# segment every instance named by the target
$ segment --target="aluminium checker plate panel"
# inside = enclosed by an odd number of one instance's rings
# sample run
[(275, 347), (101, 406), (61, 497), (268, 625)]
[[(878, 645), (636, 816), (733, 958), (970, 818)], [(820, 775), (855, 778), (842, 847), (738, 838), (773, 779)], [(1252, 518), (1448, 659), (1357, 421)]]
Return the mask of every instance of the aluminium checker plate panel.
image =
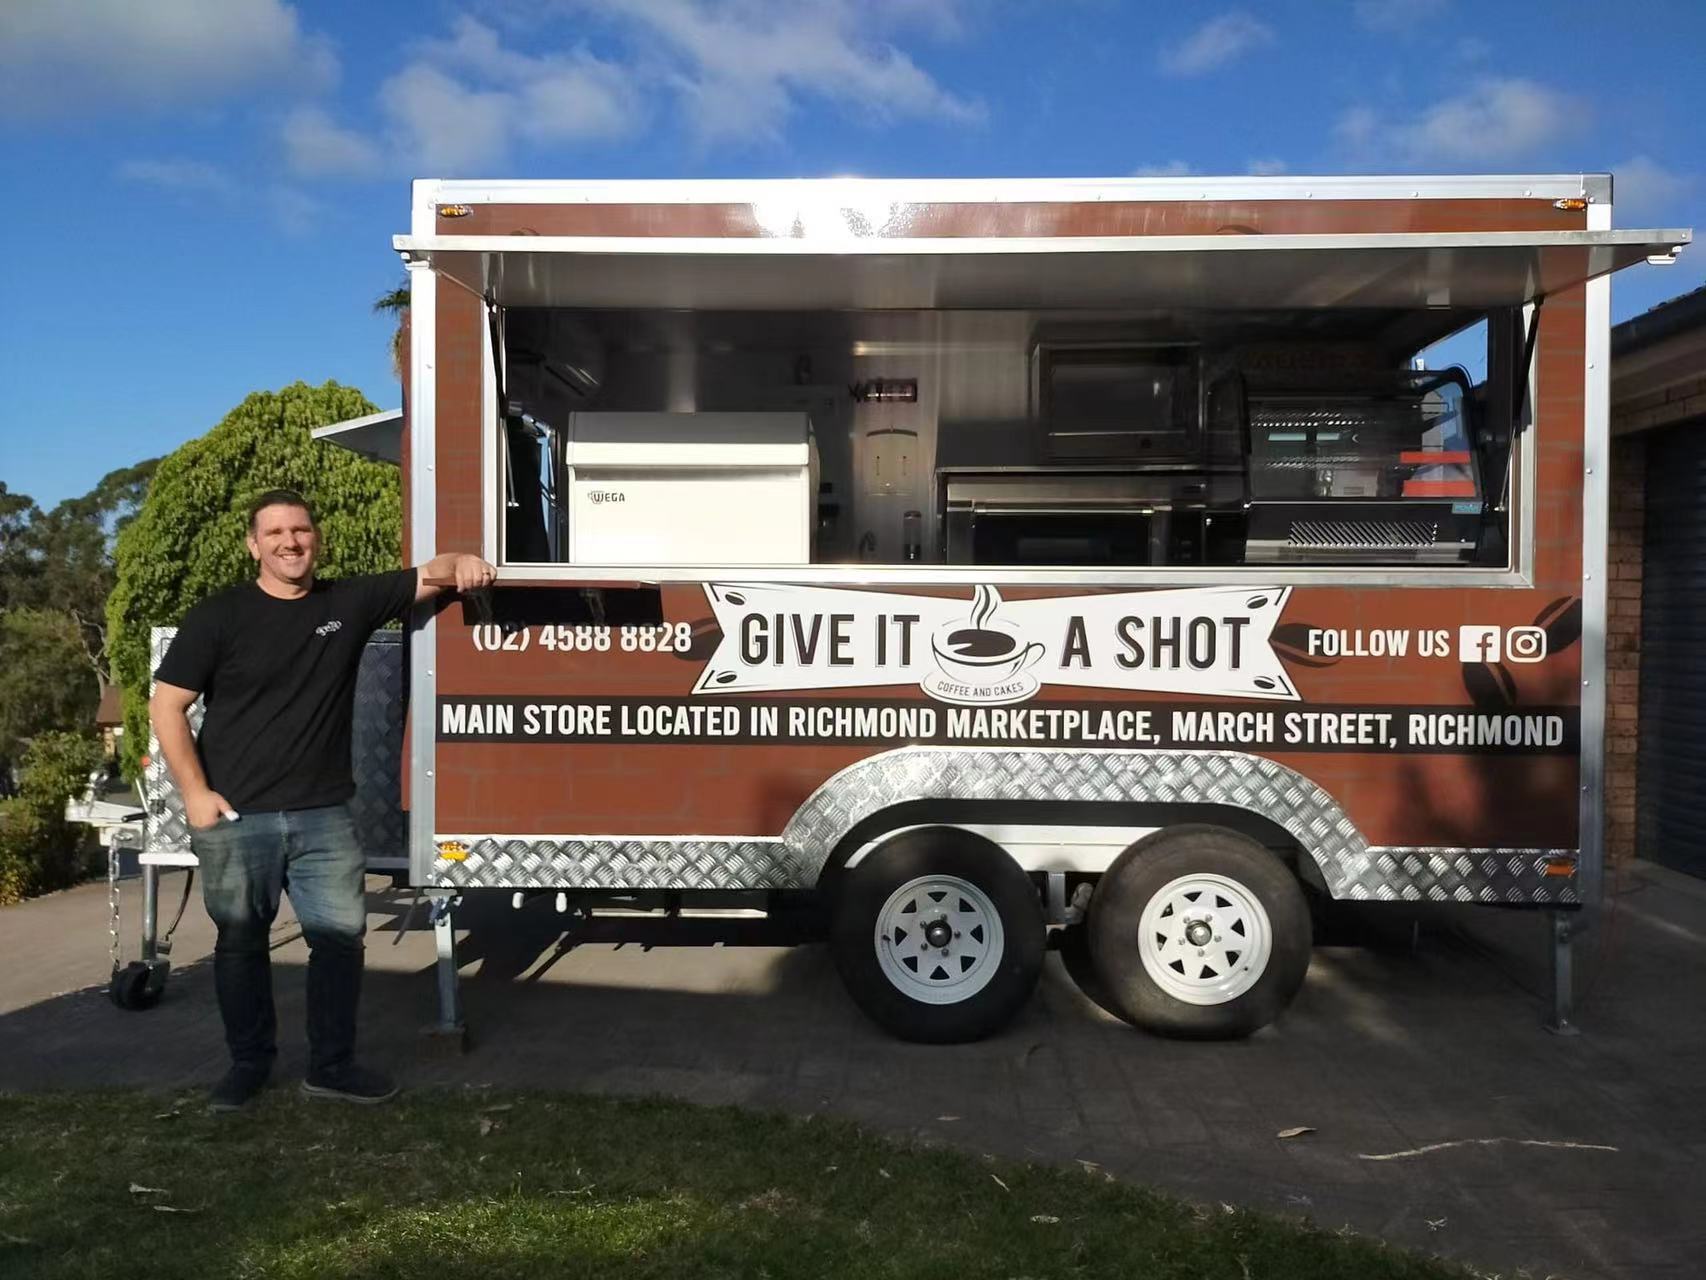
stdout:
[(1521, 905), (1575, 903), (1574, 875), (1558, 875), (1559, 858), (1573, 866), (1574, 851), (1476, 848), (1391, 848), (1371, 846), (1330, 795), (1295, 771), (1263, 757), (1238, 752), (912, 747), (870, 756), (830, 778), (802, 805), (779, 838), (742, 837), (542, 836), (467, 833), (439, 835), (432, 882), (441, 887), (752, 889), (811, 888), (832, 851), (860, 822), (896, 804), (933, 800), (1021, 800), (1211, 804), (1239, 808), (1266, 817), (1290, 833), (1316, 863), (1333, 897), (1358, 900), (1483, 902)]

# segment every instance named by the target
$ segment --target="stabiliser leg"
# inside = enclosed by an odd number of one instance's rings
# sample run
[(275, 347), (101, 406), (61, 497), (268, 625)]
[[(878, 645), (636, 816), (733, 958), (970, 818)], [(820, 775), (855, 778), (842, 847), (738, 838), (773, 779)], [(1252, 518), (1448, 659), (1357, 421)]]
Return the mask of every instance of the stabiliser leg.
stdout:
[(158, 924), (159, 889), (159, 866), (147, 862), (140, 868), (142, 884), (141, 958), (121, 966), (118, 960), (117, 847), (109, 851), (109, 879), (112, 908), (113, 968), (109, 984), (109, 995), (115, 1005), (129, 1011), (141, 1011), (153, 1008), (163, 996), (170, 971), (170, 943), (160, 940)]
[(467, 1051), (468, 1037), (462, 1007), (454, 919), (454, 911), (461, 901), (461, 897), (452, 890), (428, 890), (436, 956), (435, 965), (438, 1015), (436, 1023), (424, 1031), (428, 1038), (453, 1052)]
[(1545, 1025), (1547, 1030), (1557, 1035), (1572, 1036), (1580, 1034), (1580, 1029), (1574, 1020), (1573, 941), (1577, 929), (1573, 913), (1562, 911), (1550, 911), (1551, 944), (1552, 1000), (1550, 1013)]

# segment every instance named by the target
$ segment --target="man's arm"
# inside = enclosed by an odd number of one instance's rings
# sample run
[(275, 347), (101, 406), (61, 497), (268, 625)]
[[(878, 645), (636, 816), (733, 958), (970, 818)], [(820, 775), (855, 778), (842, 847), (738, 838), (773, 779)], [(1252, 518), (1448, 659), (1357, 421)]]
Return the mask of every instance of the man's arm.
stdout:
[(462, 592), (491, 585), (496, 579), (496, 570), (492, 565), (475, 555), (460, 553), (444, 553), (416, 567), (417, 579), (415, 601), (419, 603), (431, 599), (454, 583), (454, 589)]
[(151, 722), (162, 751), (177, 783), (187, 819), (192, 827), (205, 830), (215, 826), (231, 809), (224, 797), (209, 787), (197, 753), (188, 719), (188, 710), (198, 696), (196, 692), (157, 680), (149, 705)]

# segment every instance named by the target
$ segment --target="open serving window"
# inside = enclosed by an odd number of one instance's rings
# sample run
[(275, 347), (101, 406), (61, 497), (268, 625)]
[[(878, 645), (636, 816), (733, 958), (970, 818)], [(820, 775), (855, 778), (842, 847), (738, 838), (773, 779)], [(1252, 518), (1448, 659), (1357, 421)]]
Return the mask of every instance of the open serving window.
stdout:
[[(1681, 246), (1688, 233), (1627, 231), (1349, 235), (1234, 235), (1010, 240), (711, 240), (472, 237), (399, 238), (398, 247), (484, 299), (492, 321), (497, 413), (488, 435), (489, 472), (503, 487), (497, 553), (503, 566), (690, 573), (698, 569), (855, 565), (993, 567), (1011, 571), (1253, 565), (1512, 568), (1513, 456), (1519, 456), (1536, 307), (1551, 293)], [(1418, 352), (1474, 326), (1482, 346), (1462, 367), (1436, 367)]]

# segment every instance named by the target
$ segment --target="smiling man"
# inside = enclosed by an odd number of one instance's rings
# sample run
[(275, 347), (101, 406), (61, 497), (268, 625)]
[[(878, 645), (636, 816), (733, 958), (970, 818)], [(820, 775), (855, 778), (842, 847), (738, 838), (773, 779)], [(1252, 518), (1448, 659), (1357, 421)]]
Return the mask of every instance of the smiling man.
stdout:
[[(260, 494), (250, 508), (247, 547), (259, 570), (255, 580), (208, 598), (189, 612), (158, 669), (149, 711), (163, 753), (178, 783), (202, 875), (204, 902), (217, 927), (215, 984), (232, 1065), (211, 1093), (210, 1108), (235, 1111), (266, 1085), (276, 1054), (276, 1027), (269, 959), (269, 931), (286, 890), (310, 950), (307, 986), (308, 1071), (302, 1087), (307, 1095), (364, 1103), (382, 1103), (397, 1092), (391, 1079), (354, 1061), (366, 915), (363, 856), (347, 805), (355, 790), (351, 767), (351, 731), (357, 670), (369, 634), (439, 592), (428, 579), (452, 580), (460, 591), (490, 585), (496, 571), (478, 556), (450, 553), (415, 568), (325, 582), (314, 576), (321, 538), (307, 501), (290, 490)], [(192, 735), (187, 712), (199, 695), (206, 711), (199, 740)]]

